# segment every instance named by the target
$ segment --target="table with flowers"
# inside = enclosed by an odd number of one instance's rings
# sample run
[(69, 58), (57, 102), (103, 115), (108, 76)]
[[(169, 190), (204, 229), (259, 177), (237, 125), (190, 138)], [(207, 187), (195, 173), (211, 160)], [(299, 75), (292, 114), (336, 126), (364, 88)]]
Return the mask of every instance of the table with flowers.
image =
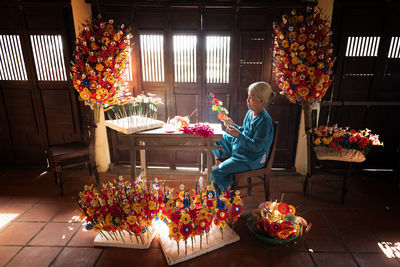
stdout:
[(206, 138), (200, 135), (192, 134), (187, 134), (181, 131), (166, 132), (165, 128), (160, 128), (144, 131), (134, 133), (129, 135), (130, 141), (129, 140), (130, 152), (131, 179), (132, 181), (137, 177), (136, 168), (132, 167), (136, 165), (137, 151), (140, 150), (141, 171), (141, 175), (152, 174), (188, 175), (196, 175), (203, 176), (207, 175), (208, 182), (210, 178), (210, 172), (208, 171), (206, 175), (201, 172), (183, 170), (169, 169), (167, 170), (163, 169), (157, 173), (157, 169), (149, 170), (147, 168), (145, 153), (146, 150), (162, 150), (175, 151), (179, 150), (194, 151), (204, 151), (206, 155), (207, 160), (206, 164), (207, 170), (211, 169), (212, 161), (212, 157), (211, 150), (222, 149), (222, 147), (213, 145), (216, 141), (221, 140), (223, 132), (220, 124), (208, 124), (214, 130), (214, 134)]

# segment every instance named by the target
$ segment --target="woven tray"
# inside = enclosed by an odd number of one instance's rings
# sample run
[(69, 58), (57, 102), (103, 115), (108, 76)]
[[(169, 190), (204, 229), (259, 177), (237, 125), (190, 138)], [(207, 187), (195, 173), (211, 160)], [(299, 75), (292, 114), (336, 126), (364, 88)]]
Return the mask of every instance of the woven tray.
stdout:
[(337, 161), (354, 162), (362, 162), (366, 160), (365, 155), (361, 152), (357, 150), (353, 149), (344, 149), (340, 151), (331, 148), (320, 146), (317, 146), (313, 147), (316, 154), (317, 159), (322, 160), (333, 160)]

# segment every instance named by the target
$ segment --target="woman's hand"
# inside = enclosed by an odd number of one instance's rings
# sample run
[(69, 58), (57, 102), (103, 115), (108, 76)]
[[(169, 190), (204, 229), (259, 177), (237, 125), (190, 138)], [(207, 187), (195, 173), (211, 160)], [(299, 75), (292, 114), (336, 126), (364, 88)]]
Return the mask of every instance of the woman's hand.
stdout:
[(237, 130), (235, 126), (230, 126), (228, 125), (226, 129), (228, 133), (229, 134), (234, 137), (238, 137), (240, 133), (240, 131), (238, 129)]
[(224, 123), (225, 127), (234, 127), (234, 123), (232, 119), (229, 117), (225, 120), (224, 119)]

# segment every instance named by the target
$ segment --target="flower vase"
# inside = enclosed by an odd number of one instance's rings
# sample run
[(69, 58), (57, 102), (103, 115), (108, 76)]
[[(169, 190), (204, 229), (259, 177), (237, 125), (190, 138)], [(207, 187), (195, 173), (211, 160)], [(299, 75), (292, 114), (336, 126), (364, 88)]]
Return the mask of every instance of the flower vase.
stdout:
[(97, 168), (98, 172), (105, 172), (108, 170), (110, 162), (110, 157), (108, 141), (104, 114), (103, 107), (99, 106), (95, 106), (93, 112), (94, 110), (94, 121), (96, 125), (95, 138), (95, 156)]

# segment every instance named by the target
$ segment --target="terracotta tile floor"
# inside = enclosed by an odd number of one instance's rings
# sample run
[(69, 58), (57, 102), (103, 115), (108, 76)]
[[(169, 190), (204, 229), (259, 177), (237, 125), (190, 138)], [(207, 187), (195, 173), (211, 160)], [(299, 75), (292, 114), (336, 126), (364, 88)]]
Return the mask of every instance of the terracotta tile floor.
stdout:
[[(252, 196), (246, 197), (243, 215), (235, 226), (235, 230), (241, 237), (241, 241), (175, 266), (205, 266), (209, 264), (220, 267), (227, 266), (400, 266), (400, 253), (390, 259), (378, 246), (379, 242), (400, 242), (400, 191), (398, 186), (399, 178), (390, 173), (378, 173), (354, 172), (348, 185), (348, 193), (345, 204), (339, 204), (342, 178), (340, 173), (321, 171), (313, 179), (312, 193), (309, 198), (302, 194), (302, 176), (274, 172), (271, 183), (272, 199), (283, 199), (297, 207), (297, 212), (313, 224), (311, 231), (288, 245), (272, 245), (264, 243), (251, 234), (246, 225), (246, 217), (263, 199), (262, 187), (254, 188)], [(65, 196), (60, 196), (51, 174), (38, 169), (26, 170), (0, 170), (0, 265), (11, 266), (168, 266), (157, 239), (153, 241), (149, 250), (140, 250), (116, 248), (93, 247), (94, 232), (85, 230), (76, 217), (75, 193), (81, 190), (84, 185), (94, 183), (96, 179), (89, 177), (86, 169), (74, 169), (64, 171), (64, 184)], [(194, 186), (192, 177), (157, 177), (161, 180), (168, 180), (169, 185), (176, 186), (181, 182), (188, 186)], [(104, 173), (100, 175), (102, 182), (117, 178), (116, 174)], [(128, 175), (123, 176), (129, 180)]]

